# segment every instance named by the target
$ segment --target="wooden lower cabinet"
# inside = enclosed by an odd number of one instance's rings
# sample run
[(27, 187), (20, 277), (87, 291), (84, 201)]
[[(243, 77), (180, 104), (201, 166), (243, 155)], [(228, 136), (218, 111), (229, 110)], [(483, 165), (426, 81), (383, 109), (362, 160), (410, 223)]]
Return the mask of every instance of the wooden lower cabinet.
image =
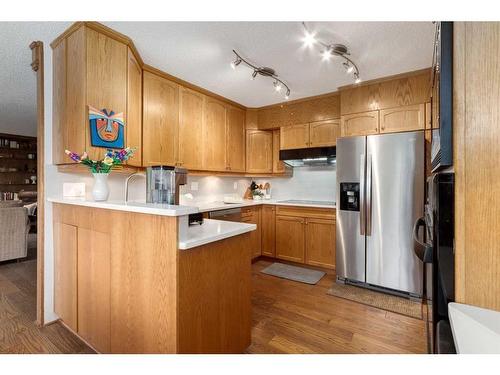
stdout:
[(276, 235), (275, 237), (276, 229), (275, 224), (276, 226), (275, 206), (263, 205), (261, 213), (261, 237), (262, 242), (261, 251), (262, 255), (271, 257), (275, 257), (276, 253)]
[(56, 221), (54, 223), (54, 290), (54, 309), (56, 313), (65, 323), (69, 328), (76, 332), (77, 330), (77, 231), (77, 227), (73, 225), (69, 225)]
[(256, 207), (242, 208), (242, 217), (241, 221), (247, 223), (256, 224), (258, 228), (254, 231), (250, 232), (250, 240), (251, 244), (250, 246), (252, 255), (252, 259), (256, 258), (262, 255), (261, 248), (262, 244), (261, 243), (262, 236), (261, 238), (261, 207), (257, 206)]
[(285, 216), (276, 216), (276, 258), (290, 261), (303, 263), (305, 258), (305, 240), (304, 233), (305, 219), (301, 217)]
[(97, 350), (104, 353), (111, 352), (111, 347), (110, 342), (111, 338), (110, 333), (110, 305), (111, 281), (110, 277), (111, 255), (111, 247), (110, 234), (84, 228), (78, 228), (78, 281), (77, 285), (78, 305), (78, 333)]
[(331, 220), (312, 218), (306, 218), (305, 239), (306, 246), (305, 255), (305, 263), (309, 265), (324, 267), (330, 269), (335, 267), (335, 247), (336, 235), (335, 220)]
[[(281, 259), (316, 266), (333, 269), (335, 268), (335, 244), (336, 240), (335, 211), (330, 209), (312, 208), (307, 208), (292, 206), (276, 206), (275, 235), (275, 257)], [(265, 233), (266, 229), (263, 222), (262, 232)]]

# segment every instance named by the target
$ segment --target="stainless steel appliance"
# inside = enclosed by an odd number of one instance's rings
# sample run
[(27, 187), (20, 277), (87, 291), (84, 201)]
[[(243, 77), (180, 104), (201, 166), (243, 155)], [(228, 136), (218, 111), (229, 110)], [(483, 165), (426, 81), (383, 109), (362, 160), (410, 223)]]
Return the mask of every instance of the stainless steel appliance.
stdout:
[[(437, 173), (429, 177), (427, 183), (427, 203), (425, 207), (425, 215), (416, 221), (414, 230), (415, 252), (425, 265), (425, 279), (424, 298), (426, 310), (426, 318), (428, 338), (428, 348), (430, 353), (456, 353), (448, 315), (448, 303), (454, 302), (454, 173)], [(424, 242), (420, 239), (418, 233), (420, 227), (424, 227), (426, 235)]]
[(146, 199), (147, 203), (179, 204), (179, 197), (180, 193), (179, 186), (187, 184), (187, 169), (167, 166), (152, 166), (147, 168), (146, 173)]
[[(431, 160), (432, 172), (440, 171), (449, 167), (453, 164), (453, 138), (452, 134), (453, 130), (453, 22), (436, 22), (435, 45), (432, 67), (431, 87), (432, 114), (433, 128), (436, 127), (432, 132)], [(433, 124), (437, 123), (437, 127)]]
[(230, 209), (226, 209), (214, 211), (209, 212), (209, 218), (212, 219), (228, 221), (241, 222), (241, 209), (239, 208), (234, 208)]
[(286, 164), (291, 167), (314, 166), (333, 166), (335, 163), (336, 149), (335, 145), (330, 147), (320, 147), (296, 149), (281, 150), (279, 154), (280, 159)]
[(414, 132), (341, 138), (337, 140), (337, 202), (336, 271), (338, 280), (420, 297), (423, 289), (422, 263), (413, 252), (413, 223), (422, 216), (424, 201), (424, 135), (422, 131)]

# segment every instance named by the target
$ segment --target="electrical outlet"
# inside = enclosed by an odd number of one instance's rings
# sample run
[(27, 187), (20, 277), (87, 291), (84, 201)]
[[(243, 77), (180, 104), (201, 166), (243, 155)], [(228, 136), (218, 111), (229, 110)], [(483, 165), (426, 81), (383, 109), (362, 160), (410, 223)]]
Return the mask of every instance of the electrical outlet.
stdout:
[(191, 191), (198, 191), (198, 182), (191, 182)]
[(237, 190), (238, 188), (238, 183), (236, 182), (234, 182), (233, 187), (234, 190)]

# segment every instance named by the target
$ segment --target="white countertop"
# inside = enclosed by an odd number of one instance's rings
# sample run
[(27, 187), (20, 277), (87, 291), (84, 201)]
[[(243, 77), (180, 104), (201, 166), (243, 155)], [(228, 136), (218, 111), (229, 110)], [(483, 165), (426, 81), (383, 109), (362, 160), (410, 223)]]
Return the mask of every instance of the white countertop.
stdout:
[(224, 239), (256, 230), (256, 224), (251, 224), (217, 220), (209, 219), (205, 219), (201, 225), (197, 225), (189, 226), (185, 232), (180, 234), (178, 248), (182, 250), (190, 249), (199, 246)]
[(280, 200), (270, 199), (272, 200), (244, 200), (239, 203), (232, 203), (228, 204), (221, 201), (213, 202), (185, 203), (186, 206), (198, 207), (199, 212), (203, 212), (214, 211), (225, 209), (238, 208), (251, 206), (266, 205), (277, 205), (288, 206), (307, 207), (324, 208), (328, 208), (335, 209), (336, 205), (329, 204), (293, 203), (284, 202)]
[(199, 212), (197, 207), (177, 205), (157, 204), (150, 204), (142, 202), (109, 201), (101, 202), (77, 198), (72, 199), (68, 198), (46, 198), (49, 202), (66, 204), (98, 208), (122, 211), (150, 214), (164, 216), (183, 216)]
[(500, 354), (500, 312), (463, 304), (455, 303), (449, 303), (448, 308), (451, 327), (457, 353), (464, 354)]

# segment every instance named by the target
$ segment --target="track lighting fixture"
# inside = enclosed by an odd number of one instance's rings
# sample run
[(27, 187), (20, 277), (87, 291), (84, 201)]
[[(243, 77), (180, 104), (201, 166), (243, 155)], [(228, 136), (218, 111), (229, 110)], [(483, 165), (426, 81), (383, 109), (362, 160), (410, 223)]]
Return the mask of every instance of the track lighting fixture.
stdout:
[(322, 61), (329, 61), (333, 56), (337, 56), (343, 59), (343, 63), (342, 63), (346, 70), (347, 74), (353, 74), (355, 84), (362, 82), (361, 81), (359, 70), (357, 66), (349, 56), (350, 56), (348, 49), (345, 45), (339, 44), (329, 44), (317, 39), (315, 34), (308, 30), (308, 29), (304, 21), (302, 24), (305, 32), (303, 40), (304, 46), (309, 47), (315, 44), (322, 46), (325, 49), (321, 51)]
[(276, 92), (281, 92), (283, 88), (286, 88), (286, 92), (285, 99), (288, 100), (290, 96), (291, 91), (287, 84), (280, 79), (276, 73), (274, 69), (267, 67), (259, 67), (250, 63), (246, 60), (241, 57), (234, 49), (233, 52), (237, 58), (231, 63), (231, 67), (234, 69), (242, 62), (253, 70), (251, 77), (252, 81), (259, 75), (266, 77), (273, 78), (273, 85)]
[(243, 61), (239, 58), (238, 58), (233, 62), (230, 63), (231, 67), (233, 70), (237, 68), (236, 67)]

